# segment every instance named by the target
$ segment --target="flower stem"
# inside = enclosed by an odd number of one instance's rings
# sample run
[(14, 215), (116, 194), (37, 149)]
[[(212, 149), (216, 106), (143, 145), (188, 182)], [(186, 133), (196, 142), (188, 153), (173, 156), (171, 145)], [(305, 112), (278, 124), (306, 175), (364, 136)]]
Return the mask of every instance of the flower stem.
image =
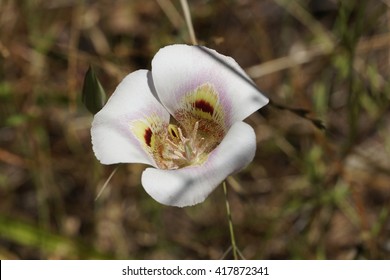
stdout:
[(228, 218), (230, 235), (231, 239), (231, 243), (234, 260), (238, 260), (237, 249), (234, 233), (234, 228), (233, 226), (231, 213), (230, 209), (230, 205), (228, 199), (227, 192), (226, 181), (224, 181), (223, 184), (223, 188), (225, 197), (226, 205), (226, 209)]
[(194, 30), (193, 26), (190, 12), (189, 7), (187, 0), (181, 0), (181, 4), (184, 14), (185, 19), (189, 33), (191, 40), (191, 41), (193, 45), (197, 45), (197, 41)]

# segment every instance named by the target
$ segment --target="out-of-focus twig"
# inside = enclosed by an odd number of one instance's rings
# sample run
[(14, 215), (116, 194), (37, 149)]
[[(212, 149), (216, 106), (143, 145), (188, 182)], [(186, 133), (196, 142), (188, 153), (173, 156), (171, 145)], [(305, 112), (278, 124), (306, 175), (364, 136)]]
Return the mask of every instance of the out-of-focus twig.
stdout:
[(283, 70), (291, 68), (311, 61), (320, 56), (326, 55), (332, 51), (323, 45), (319, 45), (309, 49), (296, 52), (290, 54), (290, 55), (279, 58), (260, 64), (252, 66), (246, 69), (246, 71), (250, 77), (255, 79), (270, 74)]
[(185, 18), (185, 19), (188, 29), (191, 41), (193, 45), (197, 45), (197, 41), (194, 30), (191, 17), (190, 11), (187, 0), (181, 0), (181, 3)]
[(176, 29), (178, 29), (184, 24), (184, 20), (176, 8), (172, 3), (170, 0), (156, 0), (156, 1), (167, 17), (168, 19)]
[(119, 168), (119, 164), (111, 173), (108, 178), (105, 182), (101, 188), (99, 192), (95, 198), (95, 201), (99, 198), (105, 189), (112, 178), (118, 169)]
[[(323, 45), (318, 45), (294, 52), (287, 56), (282, 57), (256, 65), (250, 67), (245, 70), (251, 78), (256, 79), (264, 76), (270, 74), (298, 66), (302, 64), (308, 63), (322, 56), (326, 56), (334, 52), (334, 49), (329, 49)], [(356, 49), (356, 54), (361, 54), (366, 52), (383, 48), (390, 46), (390, 33), (374, 35), (369, 39), (360, 41)], [(356, 58), (355, 68), (358, 72), (362, 72), (364, 68), (363, 66), (365, 63), (363, 59)]]
[(19, 156), (12, 153), (6, 150), (0, 148), (0, 161), (2, 161), (8, 164), (19, 167), (25, 167), (26, 163), (24, 159)]
[(304, 8), (300, 5), (298, 1), (282, 0), (274, 0), (274, 2), (285, 9), (293, 16), (309, 29), (312, 33), (318, 37), (323, 44), (325, 48), (329, 51), (333, 49), (335, 44), (334, 41), (335, 41), (331, 33)]

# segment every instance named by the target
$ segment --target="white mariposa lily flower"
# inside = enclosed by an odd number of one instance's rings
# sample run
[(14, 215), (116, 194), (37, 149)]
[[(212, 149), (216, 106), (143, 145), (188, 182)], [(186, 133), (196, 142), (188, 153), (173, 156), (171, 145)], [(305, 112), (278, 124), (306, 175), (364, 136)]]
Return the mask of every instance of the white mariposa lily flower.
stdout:
[(152, 70), (138, 70), (125, 77), (103, 108), (94, 117), (91, 130), (93, 149), (96, 156), (102, 164), (129, 163), (145, 163), (154, 167), (145, 169), (142, 175), (142, 184), (145, 189), (154, 199), (163, 204), (182, 207), (201, 203), (228, 176), (242, 169), (253, 160), (256, 147), (255, 131), (242, 120), (268, 103), (268, 99), (257, 90), (239, 65), (232, 58), (225, 56), (205, 47), (182, 45), (172, 45), (160, 49), (152, 60)]

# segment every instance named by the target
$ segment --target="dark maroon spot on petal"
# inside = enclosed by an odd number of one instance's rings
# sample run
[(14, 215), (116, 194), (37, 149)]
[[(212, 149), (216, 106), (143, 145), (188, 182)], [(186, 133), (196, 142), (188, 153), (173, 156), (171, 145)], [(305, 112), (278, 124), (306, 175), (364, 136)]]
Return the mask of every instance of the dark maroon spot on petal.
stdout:
[(194, 107), (204, 112), (208, 113), (212, 115), (214, 111), (214, 107), (209, 103), (204, 100), (198, 100), (194, 102)]
[(145, 142), (150, 148), (151, 146), (151, 139), (153, 134), (150, 128), (147, 128), (145, 131), (144, 136)]

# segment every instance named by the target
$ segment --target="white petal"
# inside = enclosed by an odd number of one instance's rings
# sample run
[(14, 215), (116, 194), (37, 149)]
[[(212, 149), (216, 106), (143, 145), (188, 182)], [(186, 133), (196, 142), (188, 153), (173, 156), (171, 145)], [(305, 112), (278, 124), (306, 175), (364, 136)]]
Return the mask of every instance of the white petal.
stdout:
[(159, 98), (162, 103), (169, 111), (173, 116), (180, 107), (180, 102), (187, 93), (193, 91), (200, 86), (208, 83), (212, 85), (218, 93), (227, 118), (226, 123), (228, 127), (233, 123), (244, 119), (255, 111), (268, 103), (268, 99), (257, 90), (253, 83), (233, 58), (219, 54), (214, 50), (204, 47), (199, 46), (177, 45), (172, 45), (160, 49), (152, 60), (152, 72), (154, 84)]
[(151, 156), (143, 147), (131, 130), (131, 123), (134, 121), (143, 121), (152, 115), (162, 123), (169, 123), (169, 114), (166, 110), (157, 100), (154, 96), (149, 84), (151, 84), (151, 76), (149, 71), (145, 70), (139, 70), (126, 76), (118, 86), (106, 104), (94, 117), (91, 130), (93, 149), (96, 156), (102, 164), (127, 163), (144, 163), (156, 166), (155, 162)]
[(222, 142), (209, 156), (207, 160), (203, 165), (187, 167), (175, 170), (164, 170), (152, 168), (146, 169), (142, 175), (142, 184), (145, 189), (154, 199), (163, 204), (182, 207), (186, 206), (190, 206), (204, 201), (207, 196), (228, 176), (240, 170), (250, 163), (254, 158), (256, 147), (255, 133), (249, 125), (243, 122), (236, 122), (231, 128)]

